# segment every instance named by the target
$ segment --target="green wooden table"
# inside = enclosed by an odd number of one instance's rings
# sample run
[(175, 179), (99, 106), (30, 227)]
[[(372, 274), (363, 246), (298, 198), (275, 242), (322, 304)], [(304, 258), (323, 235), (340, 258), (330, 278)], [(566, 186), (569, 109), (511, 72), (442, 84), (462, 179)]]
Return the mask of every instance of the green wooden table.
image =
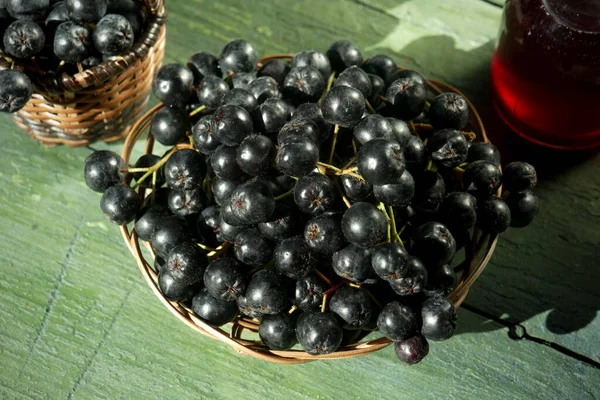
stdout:
[[(474, 286), (464, 308), (459, 311), (459, 329), (453, 340), (432, 344), (430, 356), (421, 364), (410, 368), (397, 362), (391, 347), (363, 358), (283, 367), (237, 355), (227, 346), (200, 336), (176, 320), (150, 292), (123, 243), (117, 227), (108, 223), (98, 208), (100, 196), (88, 190), (82, 180), (82, 163), (90, 149), (44, 148), (17, 129), (6, 114), (0, 118), (3, 148), (0, 158), (0, 266), (0, 399), (76, 399), (104, 398), (175, 399), (297, 399), (431, 399), (590, 399), (600, 397), (600, 318), (595, 318), (600, 305), (600, 158), (569, 157), (568, 164), (554, 154), (553, 169), (542, 169), (538, 193), (542, 203), (538, 218), (528, 230), (510, 230), (502, 236), (492, 262)], [(215, 53), (231, 38), (248, 38), (263, 55), (312, 48), (324, 51), (336, 39), (349, 38), (362, 48), (366, 56), (384, 53), (430, 77), (445, 80), (463, 90), (481, 111), (493, 141), (509, 152), (505, 157), (532, 155), (505, 134), (490, 108), (488, 76), (490, 59), (500, 21), (502, 0), (251, 0), (170, 0), (167, 60), (184, 62), (193, 51), (206, 50)], [(121, 143), (94, 146), (120, 152)]]

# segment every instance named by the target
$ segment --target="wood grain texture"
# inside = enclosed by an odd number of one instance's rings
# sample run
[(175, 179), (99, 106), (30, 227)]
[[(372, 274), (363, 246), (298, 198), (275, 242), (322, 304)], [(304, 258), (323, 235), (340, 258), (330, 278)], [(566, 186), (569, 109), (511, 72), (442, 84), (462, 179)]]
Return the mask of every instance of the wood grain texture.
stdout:
[[(592, 399), (600, 397), (600, 371), (536, 343), (510, 340), (504, 327), (461, 310), (459, 332), (451, 341), (432, 344), (431, 354), (422, 365), (409, 368), (397, 362), (391, 348), (360, 359), (281, 367), (237, 355), (224, 345), (198, 335), (171, 316), (146, 287), (115, 226), (109, 224), (99, 209), (100, 195), (87, 190), (82, 179), (82, 166), (89, 149), (44, 148), (17, 130), (7, 115), (0, 116), (4, 148), (0, 161), (0, 226), (3, 230), (0, 297), (0, 399), (181, 398), (229, 399), (288, 398), (292, 399), (387, 398), (461, 399), (564, 398)], [(227, 40), (240, 36), (252, 40), (261, 54), (312, 48), (323, 50), (335, 39), (352, 38), (367, 54), (386, 53), (407, 66), (456, 85), (483, 107), (489, 103), (487, 85), (488, 66), (501, 10), (480, 0), (353, 1), (331, 0), (280, 1), (193, 0), (167, 2), (170, 14), (167, 61), (185, 61), (194, 50), (218, 51)], [(541, 182), (538, 192), (543, 203), (539, 218), (530, 230), (510, 230), (502, 239), (494, 259), (475, 286), (468, 303), (524, 324), (530, 333), (558, 341), (591, 357), (598, 357), (597, 289), (600, 239), (597, 233), (600, 160), (595, 159)], [(567, 321), (580, 320), (566, 333), (555, 332), (566, 323), (548, 324), (553, 310), (560, 310)], [(120, 152), (120, 144), (96, 146)]]

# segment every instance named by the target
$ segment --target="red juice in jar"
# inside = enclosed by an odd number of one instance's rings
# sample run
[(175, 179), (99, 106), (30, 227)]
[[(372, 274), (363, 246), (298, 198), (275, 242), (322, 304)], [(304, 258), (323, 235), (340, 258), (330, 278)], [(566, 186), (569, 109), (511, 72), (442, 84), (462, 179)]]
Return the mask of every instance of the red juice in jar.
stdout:
[(496, 51), (493, 57), (491, 68), (491, 76), (494, 104), (500, 116), (516, 133), (535, 143), (550, 147), (569, 150), (589, 149), (600, 145), (600, 0), (508, 0), (506, 3)]

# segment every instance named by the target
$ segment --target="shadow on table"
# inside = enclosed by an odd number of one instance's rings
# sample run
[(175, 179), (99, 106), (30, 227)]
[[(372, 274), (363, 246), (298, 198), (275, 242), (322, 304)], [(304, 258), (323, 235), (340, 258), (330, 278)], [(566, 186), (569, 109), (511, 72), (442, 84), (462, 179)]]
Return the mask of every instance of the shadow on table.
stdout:
[[(537, 192), (542, 204), (536, 223), (524, 230), (510, 230), (504, 235), (489, 266), (471, 291), (466, 303), (515, 324), (522, 323), (539, 314), (548, 313), (545, 323), (547, 329), (554, 334), (566, 334), (582, 329), (593, 321), (600, 307), (600, 272), (597, 267), (600, 263), (600, 236), (592, 231), (593, 237), (587, 237), (576, 230), (590, 225), (589, 220), (597, 191), (587, 196), (577, 192), (585, 182), (581, 175), (600, 176), (600, 163), (582, 165), (586, 171), (579, 171), (579, 166), (591, 157), (593, 153), (566, 153), (536, 148), (511, 132), (497, 116), (492, 106), (489, 79), (489, 66), (494, 47), (493, 40), (470, 51), (458, 50), (452, 37), (441, 35), (421, 38), (405, 46), (400, 52), (400, 63), (406, 61), (407, 67), (421, 70), (426, 76), (447, 81), (463, 91), (476, 105), (485, 125), (490, 139), (501, 151), (504, 164), (514, 160), (525, 160), (536, 166), (540, 182)], [(578, 202), (589, 208), (573, 215), (573, 220), (564, 219), (562, 225), (554, 223), (562, 207), (576, 206)], [(458, 333), (487, 331), (497, 329), (500, 325), (486, 323), (479, 325), (459, 325)], [(439, 65), (441, 59), (448, 67), (432, 73), (419, 65)], [(564, 180), (569, 183), (570, 175), (579, 179), (567, 192), (557, 182)], [(419, 54), (418, 63), (413, 59), (415, 54)], [(571, 200), (579, 195), (583, 198)]]

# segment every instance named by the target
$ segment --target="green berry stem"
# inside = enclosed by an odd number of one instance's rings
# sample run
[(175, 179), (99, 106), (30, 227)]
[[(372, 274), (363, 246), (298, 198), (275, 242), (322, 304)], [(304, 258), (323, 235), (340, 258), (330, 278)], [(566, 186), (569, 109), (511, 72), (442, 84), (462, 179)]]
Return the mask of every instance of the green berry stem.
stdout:
[(151, 205), (154, 206), (155, 204), (156, 191), (157, 187), (156, 189), (157, 172), (159, 171), (153, 171), (152, 176), (152, 186), (151, 201)]
[(339, 130), (339, 125), (336, 124), (334, 128), (333, 134), (332, 143), (328, 160), (328, 164), (330, 164), (332, 163), (336, 145), (337, 143), (337, 137)]
[(313, 272), (323, 280), (330, 286), (332, 287), (334, 286), (332, 282), (316, 268), (315, 269), (314, 267)]
[(204, 105), (202, 105), (193, 110), (189, 115), (189, 117), (191, 117), (205, 110), (206, 108), (206, 106)]
[(317, 161), (317, 166), (323, 167), (323, 168), (332, 170), (338, 173), (342, 172), (342, 170), (330, 164), (324, 163), (319, 161), (318, 163)]
[(280, 195), (275, 197), (276, 202), (277, 201), (285, 198), (288, 197), (293, 194), (294, 190), (293, 188), (288, 191)]
[(376, 112), (375, 110), (367, 99), (365, 99), (365, 104), (367, 109), (368, 109), (370, 113), (375, 114), (376, 114)]
[(140, 178), (132, 188), (135, 189), (149, 176), (155, 171), (156, 171), (166, 163), (171, 155), (175, 153), (178, 149), (179, 148), (175, 147), (170, 151), (158, 162), (151, 167), (147, 169), (147, 172), (141, 177)]
[(400, 237), (397, 231), (397, 229), (394, 212), (392, 206), (388, 206), (387, 208), (389, 217), (390, 217), (391, 222), (391, 226), (394, 240), (404, 246), (403, 242)]

